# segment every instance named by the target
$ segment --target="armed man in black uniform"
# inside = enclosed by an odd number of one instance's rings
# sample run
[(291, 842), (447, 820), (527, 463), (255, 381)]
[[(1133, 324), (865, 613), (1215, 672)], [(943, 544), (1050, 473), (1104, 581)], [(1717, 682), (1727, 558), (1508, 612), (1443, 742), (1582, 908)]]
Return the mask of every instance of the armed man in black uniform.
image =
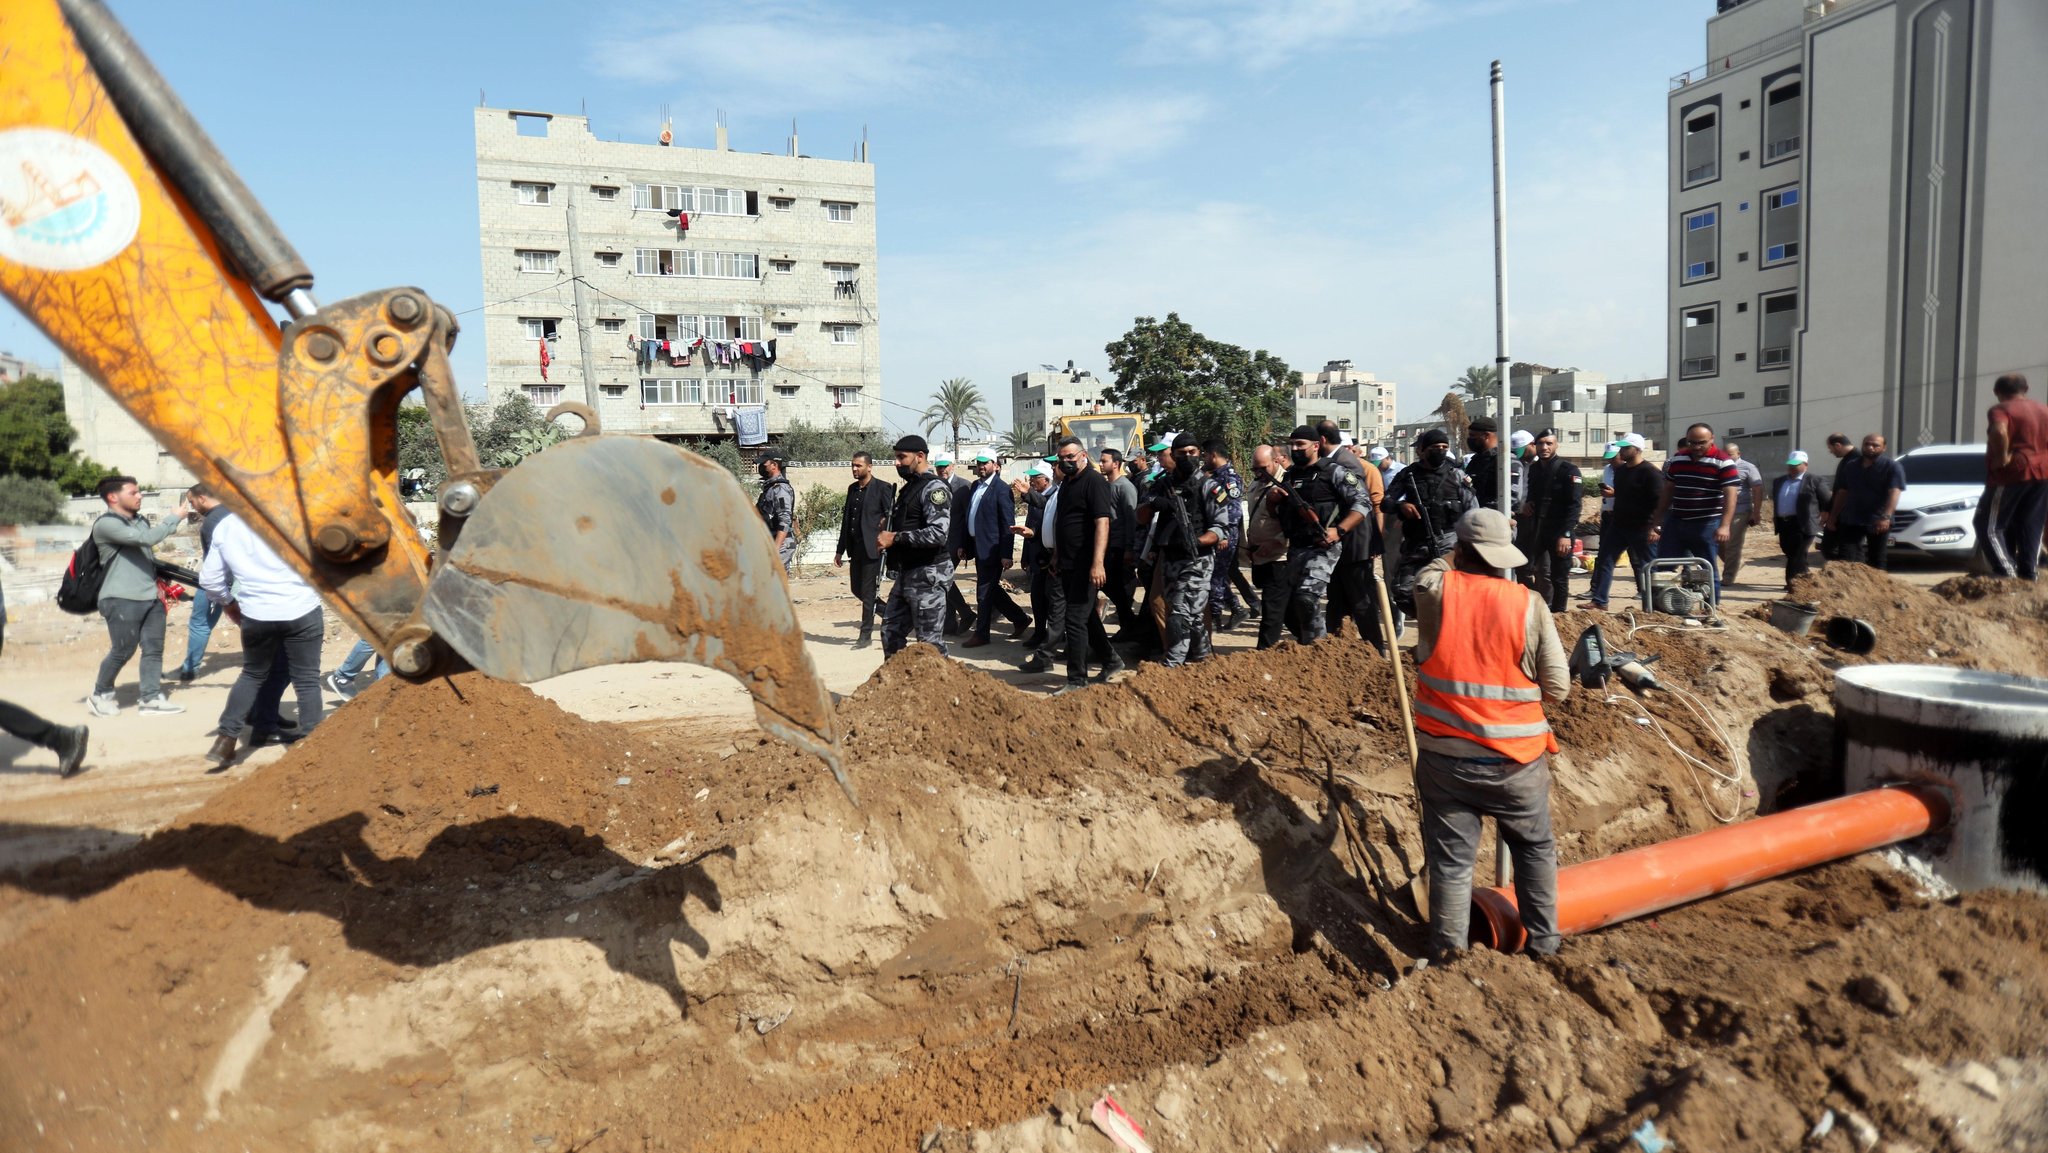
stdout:
[(952, 526), (953, 491), (928, 465), (928, 443), (915, 434), (902, 437), (894, 446), (897, 472), (903, 481), (890, 514), (889, 527), (876, 536), (898, 574), (883, 615), (883, 647), (886, 659), (905, 647), (913, 639), (931, 644), (945, 654), (944, 628), (947, 603), (946, 590), (952, 586), (953, 565), (948, 545)]
[(1449, 459), (1449, 437), (1442, 429), (1431, 429), (1420, 434), (1412, 444), (1418, 459), (1403, 469), (1389, 484), (1384, 500), (1402, 520), (1401, 558), (1390, 594), (1394, 605), (1407, 615), (1414, 616), (1413, 587), (1418, 574), (1435, 560), (1450, 553), (1456, 545), (1456, 523), (1471, 508), (1482, 507), (1466, 474)]
[(1284, 477), (1267, 491), (1266, 499), (1287, 531), (1289, 548), (1285, 581), (1288, 591), (1282, 614), (1296, 638), (1304, 644), (1320, 640), (1328, 632), (1323, 600), (1339, 558), (1343, 536), (1358, 529), (1372, 506), (1365, 485), (1355, 476), (1322, 455), (1323, 443), (1315, 428), (1303, 424), (1291, 433), (1291, 465)]

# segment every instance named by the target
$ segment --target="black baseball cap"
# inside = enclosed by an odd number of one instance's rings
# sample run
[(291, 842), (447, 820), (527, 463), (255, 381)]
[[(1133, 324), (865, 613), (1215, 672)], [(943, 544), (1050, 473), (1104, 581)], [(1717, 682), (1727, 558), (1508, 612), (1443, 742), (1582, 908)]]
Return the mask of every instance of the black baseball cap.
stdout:
[(1498, 434), (1498, 423), (1491, 417), (1481, 416), (1471, 420), (1467, 426), (1470, 433), (1493, 434)]
[(1430, 429), (1418, 434), (1413, 443), (1413, 447), (1418, 449), (1434, 445), (1448, 445), (1449, 441), (1448, 433), (1441, 429)]

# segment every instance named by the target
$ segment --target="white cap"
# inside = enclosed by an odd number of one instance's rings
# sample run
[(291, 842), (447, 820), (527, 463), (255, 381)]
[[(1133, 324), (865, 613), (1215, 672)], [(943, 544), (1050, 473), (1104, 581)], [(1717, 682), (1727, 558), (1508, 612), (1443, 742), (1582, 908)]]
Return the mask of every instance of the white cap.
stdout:
[(1034, 463), (1026, 469), (1025, 475), (1028, 477), (1045, 476), (1050, 475), (1048, 471), (1039, 463)]
[(1650, 442), (1640, 434), (1631, 432), (1620, 438), (1616, 443), (1622, 447), (1632, 447), (1642, 450), (1649, 450)]
[(1807, 464), (1809, 461), (1809, 456), (1807, 452), (1803, 450), (1794, 450), (1789, 454), (1786, 462), (1787, 466)]
[(1388, 455), (1387, 450), (1379, 446), (1374, 446), (1369, 450), (1367, 455), (1369, 459), (1376, 461), (1385, 459)]
[(1532, 434), (1525, 430), (1515, 430), (1510, 437), (1510, 444), (1513, 449), (1519, 450), (1533, 443), (1534, 438)]

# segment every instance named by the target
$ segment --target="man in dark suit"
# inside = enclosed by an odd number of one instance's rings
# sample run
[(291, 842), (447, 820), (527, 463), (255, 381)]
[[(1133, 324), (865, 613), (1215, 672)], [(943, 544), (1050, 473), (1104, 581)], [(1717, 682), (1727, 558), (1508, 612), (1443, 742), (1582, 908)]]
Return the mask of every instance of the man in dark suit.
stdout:
[(871, 645), (878, 587), (884, 552), (877, 542), (877, 533), (886, 528), (894, 500), (895, 485), (873, 477), (872, 458), (867, 452), (857, 452), (852, 456), (851, 469), (854, 480), (848, 489), (842, 512), (842, 527), (835, 550), (834, 567), (842, 567), (848, 558), (852, 559), (851, 588), (862, 606), (859, 635), (854, 647), (862, 649)]
[[(940, 480), (947, 485), (952, 494), (948, 549), (955, 562), (955, 577), (968, 554), (967, 541), (966, 505), (972, 482), (961, 476), (950, 457), (941, 455), (933, 459), (933, 466)], [(953, 636), (967, 630), (975, 618), (955, 583), (949, 582), (946, 588), (947, 608), (944, 635)]]
[(1774, 528), (1786, 559), (1786, 590), (1790, 591), (1794, 579), (1810, 572), (1809, 549), (1822, 530), (1821, 513), (1832, 504), (1827, 478), (1810, 473), (1807, 452), (1795, 450), (1788, 457), (1787, 470), (1772, 487)]
[(1000, 611), (1013, 625), (1013, 638), (1022, 637), (1031, 620), (1002, 587), (1001, 580), (1014, 551), (1015, 499), (1008, 485), (1001, 479), (999, 464), (993, 455), (985, 453), (975, 457), (977, 477), (965, 502), (967, 533), (966, 549), (973, 555), (977, 577), (977, 599), (972, 636), (962, 644), (963, 649), (988, 645), (993, 615)]
[(1047, 624), (1050, 618), (1050, 573), (1046, 566), (1049, 550), (1045, 543), (1050, 527), (1044, 524), (1044, 513), (1051, 495), (1050, 474), (1041, 464), (1034, 463), (1026, 470), (1026, 490), (1020, 494), (1026, 507), (1023, 525), (1011, 531), (1023, 539), (1021, 562), (1027, 577), (1032, 620), (1037, 624), (1025, 646), (1033, 649), (1049, 643)]

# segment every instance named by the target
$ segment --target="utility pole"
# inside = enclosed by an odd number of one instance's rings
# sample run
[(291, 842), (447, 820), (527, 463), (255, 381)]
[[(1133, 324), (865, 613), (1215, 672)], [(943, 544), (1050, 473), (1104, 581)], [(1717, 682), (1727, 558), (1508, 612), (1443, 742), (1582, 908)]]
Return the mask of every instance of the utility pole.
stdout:
[(1490, 81), (1492, 122), (1496, 340), (1495, 362), (1499, 395), (1500, 449), (1497, 462), (1499, 512), (1513, 518), (1509, 433), (1512, 429), (1507, 308), (1506, 250), (1506, 157), (1504, 103), (1504, 79), (1500, 60), (1492, 63)]
[[(1513, 517), (1509, 433), (1512, 428), (1508, 341), (1506, 258), (1506, 219), (1504, 81), (1500, 60), (1492, 61), (1490, 83), (1493, 157), (1493, 194), (1495, 253), (1496, 368), (1500, 402), (1498, 421), (1501, 431), (1497, 464), (1499, 512), (1508, 517)], [(1510, 883), (1511, 871), (1505, 841), (1496, 828), (1495, 842), (1495, 884), (1502, 887)], [(1502, 574), (1512, 579), (1512, 572)]]
[(566, 217), (569, 251), (569, 264), (575, 325), (584, 390), (582, 401), (594, 410), (597, 406), (597, 394), (592, 357), (592, 338), (586, 285), (580, 274), (580, 257), (582, 246), (578, 221), (578, 189), (573, 182), (566, 186)]

